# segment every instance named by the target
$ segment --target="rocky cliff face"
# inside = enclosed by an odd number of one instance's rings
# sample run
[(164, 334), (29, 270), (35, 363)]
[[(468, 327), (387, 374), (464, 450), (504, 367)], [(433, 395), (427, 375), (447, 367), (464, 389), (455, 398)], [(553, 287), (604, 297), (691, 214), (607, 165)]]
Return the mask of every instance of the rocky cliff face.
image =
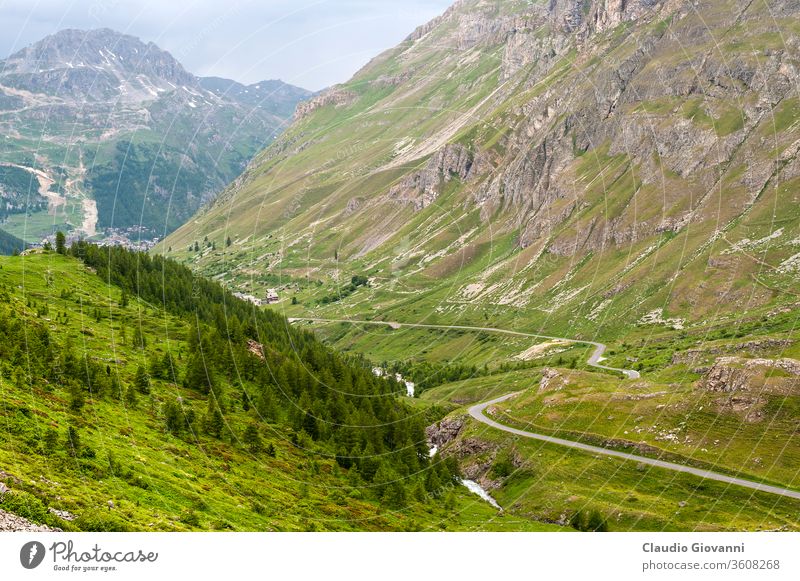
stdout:
[(356, 100), (356, 96), (353, 92), (345, 90), (339, 87), (333, 87), (324, 91), (320, 94), (310, 99), (300, 102), (297, 106), (294, 116), (295, 120), (300, 120), (308, 116), (317, 110), (328, 106), (339, 107), (346, 106)]
[[(765, 384), (765, 375), (770, 376), (770, 370), (776, 370), (783, 373), (775, 374), (781, 383), (786, 383), (789, 388), (794, 387), (794, 391), (800, 388), (800, 361), (788, 358), (774, 359), (757, 358), (751, 359), (730, 356), (718, 358), (713, 366), (704, 377), (702, 384), (706, 390), (720, 392), (753, 391)], [(781, 381), (787, 377), (787, 381)]]
[(489, 161), (482, 155), (477, 156), (462, 146), (454, 144), (445, 146), (431, 157), (423, 170), (416, 172), (405, 177), (402, 181), (391, 188), (388, 194), (389, 199), (412, 204), (416, 211), (423, 209), (433, 203), (441, 192), (442, 187), (451, 180), (456, 178), (464, 182), (468, 182), (490, 170)]
[[(398, 262), (411, 265), (406, 275), (429, 274), (425, 282), (459, 273), (469, 279), (449, 281), (452, 302), (441, 309), (469, 310), (464, 301), (510, 307), (593, 322), (603, 320), (619, 296), (626, 297), (617, 314), (637, 320), (655, 308), (665, 308), (665, 321), (679, 311), (681, 319), (700, 317), (715, 305), (748, 301), (757, 307), (775, 299), (768, 288), (784, 288), (795, 271), (797, 225), (769, 229), (769, 203), (791, 217), (800, 165), (800, 109), (796, 93), (800, 72), (799, 2), (786, 0), (771, 3), (657, 0), (553, 0), (548, 2), (463, 0), (363, 68), (351, 81), (301, 107), (289, 133), (261, 157), (255, 176), (270, 171), (277, 179), (266, 188), (250, 180), (237, 190), (233, 205), (209, 209), (201, 222), (180, 232), (176, 245), (209, 233), (224, 210), (229, 227), (255, 227), (244, 215), (260, 200), (295, 209), (312, 199), (305, 211), (292, 211), (288, 222), (266, 217), (255, 228), (255, 232), (287, 231), (314, 242), (309, 251), (316, 261), (335, 245), (339, 256), (364, 261), (363, 268)], [(513, 237), (514, 254), (501, 259), (475, 251), (467, 261), (458, 257), (465, 248), (491, 249), (495, 238)], [(752, 249), (769, 253), (766, 265), (780, 265), (760, 287), (752, 280)], [(393, 257), (402, 240), (402, 262)], [(600, 278), (591, 268), (604, 264)]]

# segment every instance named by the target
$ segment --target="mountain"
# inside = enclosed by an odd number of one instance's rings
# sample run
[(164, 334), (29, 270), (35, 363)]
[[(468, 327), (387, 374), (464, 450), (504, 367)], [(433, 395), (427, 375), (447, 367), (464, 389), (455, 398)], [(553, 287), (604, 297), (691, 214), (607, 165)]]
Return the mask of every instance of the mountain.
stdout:
[[(78, 243), (59, 253), (44, 249), (0, 260), (0, 355), (2, 374), (0, 478), (12, 491), (0, 500), (0, 509), (48, 526), (86, 530), (559, 530), (798, 530), (800, 328), (796, 287), (798, 250), (796, 66), (799, 2), (566, 1), (464, 0), (367, 65), (352, 80), (298, 104), (291, 128), (256, 157), (228, 189), (148, 255)], [(209, 92), (251, 95), (253, 89), (210, 79)], [(32, 177), (9, 170), (18, 188), (36, 186)]]
[(10, 179), (0, 176), (0, 187), (13, 202), (5, 208), (5, 228), (24, 239), (36, 242), (59, 226), (90, 236), (110, 228), (122, 230), (144, 228), (143, 237), (148, 238), (173, 230), (211, 199), (241, 172), (253, 154), (271, 142), (283, 129), (296, 103), (312, 94), (278, 81), (268, 81), (248, 88), (223, 79), (200, 79), (189, 73), (172, 55), (153, 44), (106, 29), (92, 30), (63, 30), (0, 61), (0, 126), (6, 138), (0, 148), (0, 166)]
[[(700, 322), (796, 302), (800, 221), (797, 193), (800, 103), (795, 93), (799, 65), (797, 2), (700, 1), (690, 5), (668, 0), (596, 1), (553, 0), (548, 2), (463, 0), (361, 69), (351, 80), (299, 105), (292, 126), (250, 164), (246, 172), (212, 203), (172, 235), (160, 249), (233, 287), (267, 288), (282, 285), (301, 303), (289, 313), (313, 312), (403, 320), (424, 315), (432, 319), (503, 323), (528, 329), (558, 330), (562, 336), (617, 336), (632, 325), (669, 326), (671, 321)], [(346, 282), (355, 275), (369, 277), (373, 284), (353, 293)], [(206, 239), (209, 247), (196, 251), (195, 242)]]
[(309, 91), (287, 84), (279, 80), (270, 80), (248, 85), (244, 85), (232, 80), (215, 77), (204, 77), (198, 79), (201, 87), (219, 96), (233, 99), (240, 103), (267, 110), (271, 113), (287, 120), (291, 119), (298, 104), (303, 101), (309, 99), (312, 95)]

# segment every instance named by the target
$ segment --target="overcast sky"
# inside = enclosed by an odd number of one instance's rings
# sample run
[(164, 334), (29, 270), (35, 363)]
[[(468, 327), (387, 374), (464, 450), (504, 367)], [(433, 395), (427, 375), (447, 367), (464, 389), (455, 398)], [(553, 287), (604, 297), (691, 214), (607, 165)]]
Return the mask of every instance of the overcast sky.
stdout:
[(275, 78), (315, 90), (346, 80), (373, 56), (397, 44), (418, 26), (444, 11), (454, 0), (0, 0), (0, 57), (4, 57), (62, 28), (110, 28), (154, 42), (177, 57), (191, 73), (201, 76), (221, 76), (248, 83)]

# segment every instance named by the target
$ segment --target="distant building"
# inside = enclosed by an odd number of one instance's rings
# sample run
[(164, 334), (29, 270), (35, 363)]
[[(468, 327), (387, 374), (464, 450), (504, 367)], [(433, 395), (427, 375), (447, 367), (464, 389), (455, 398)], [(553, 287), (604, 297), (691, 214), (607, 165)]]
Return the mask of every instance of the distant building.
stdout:
[(250, 302), (256, 306), (263, 306), (264, 303), (265, 302), (252, 295), (239, 292), (234, 292), (233, 295), (234, 297), (244, 301)]
[(279, 302), (279, 297), (278, 293), (276, 289), (268, 289), (266, 296), (266, 304), (274, 304)]

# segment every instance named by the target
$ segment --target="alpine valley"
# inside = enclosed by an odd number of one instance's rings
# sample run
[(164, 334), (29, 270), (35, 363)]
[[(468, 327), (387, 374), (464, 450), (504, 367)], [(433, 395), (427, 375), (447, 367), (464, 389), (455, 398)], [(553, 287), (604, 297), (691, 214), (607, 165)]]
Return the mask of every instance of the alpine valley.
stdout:
[(111, 229), (136, 241), (162, 237), (187, 220), (202, 205), (210, 201), (243, 170), (250, 158), (280, 134), (298, 102), (311, 96), (309, 92), (278, 81), (267, 81), (250, 86), (219, 78), (198, 78), (187, 72), (175, 58), (152, 43), (106, 29), (92, 30), (63, 30), (0, 61), (0, 171), (0, 228), (24, 240), (36, 243), (60, 229), (74, 232), (74, 236), (104, 236)]
[[(252, 135), (266, 145), (219, 195), (197, 196), (174, 223), (184, 222), (147, 254), (63, 241), (0, 260), (0, 417), (0, 480), (7, 488), (0, 514), (38, 526), (85, 530), (144, 530), (799, 531), (800, 519), (800, 0), (461, 0), (343, 83), (299, 101), (290, 124), (273, 142), (254, 118), (240, 120), (233, 135)], [(155, 101), (182, 98), (180, 109), (245, 98), (231, 82), (183, 79)], [(0, 76), (7, 98), (30, 98), (46, 89), (20, 89)], [(133, 185), (130, 197), (159, 191)]]

